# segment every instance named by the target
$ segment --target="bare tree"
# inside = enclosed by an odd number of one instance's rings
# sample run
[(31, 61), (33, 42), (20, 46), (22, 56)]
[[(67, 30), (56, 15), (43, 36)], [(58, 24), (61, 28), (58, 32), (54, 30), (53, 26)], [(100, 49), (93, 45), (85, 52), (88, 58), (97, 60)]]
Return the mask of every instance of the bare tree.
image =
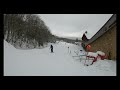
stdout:
[(30, 14), (4, 14), (4, 39), (8, 42), (12, 43), (14, 45), (19, 44), (17, 45), (22, 46), (25, 42), (34, 46), (35, 48), (37, 45), (40, 46), (44, 44), (44, 43), (49, 42), (53, 39), (50, 39), (53, 37), (48, 27), (47, 27), (42, 19), (36, 15)]

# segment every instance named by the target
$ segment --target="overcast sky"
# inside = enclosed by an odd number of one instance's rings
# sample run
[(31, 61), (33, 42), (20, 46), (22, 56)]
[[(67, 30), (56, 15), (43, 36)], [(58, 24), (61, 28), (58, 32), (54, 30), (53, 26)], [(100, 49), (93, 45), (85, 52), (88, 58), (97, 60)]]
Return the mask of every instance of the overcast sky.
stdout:
[(76, 37), (81, 38), (84, 32), (87, 31), (88, 33), (88, 38), (90, 38), (104, 25), (113, 14), (38, 14), (41, 18), (46, 24), (49, 28), (52, 33), (52, 34), (63, 37)]

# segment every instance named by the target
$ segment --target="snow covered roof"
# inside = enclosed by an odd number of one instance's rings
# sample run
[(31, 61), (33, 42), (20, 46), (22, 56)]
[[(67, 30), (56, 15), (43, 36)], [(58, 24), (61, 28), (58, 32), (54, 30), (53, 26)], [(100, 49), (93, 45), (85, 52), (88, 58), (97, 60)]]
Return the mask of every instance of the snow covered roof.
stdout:
[(87, 35), (85, 32), (85, 34), (87, 38), (88, 40), (89, 38), (90, 40), (91, 36), (87, 31)]

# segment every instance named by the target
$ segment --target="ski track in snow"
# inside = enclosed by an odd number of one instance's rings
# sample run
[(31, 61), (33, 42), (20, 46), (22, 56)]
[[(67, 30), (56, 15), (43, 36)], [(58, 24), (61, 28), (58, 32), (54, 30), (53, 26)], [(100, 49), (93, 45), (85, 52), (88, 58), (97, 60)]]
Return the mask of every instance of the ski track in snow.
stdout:
[[(92, 65), (90, 66), (84, 66), (84, 60), (83, 60), (80, 62), (79, 58), (75, 57), (71, 57), (76, 55), (74, 51), (78, 52), (78, 50), (83, 50), (83, 52), (85, 52), (82, 47), (80, 46), (74, 45), (69, 43), (61, 42), (54, 44), (52, 44), (54, 48), (53, 49), (54, 53), (50, 53), (50, 51), (49, 47), (48, 47), (41, 49), (22, 50), (17, 49), (12, 46), (5, 41), (4, 42), (4, 75), (7, 76), (116, 76), (116, 61), (108, 60), (99, 60)], [(90, 62), (86, 62), (89, 64), (91, 63), (91, 60), (88, 61)], [(68, 49), (69, 46), (69, 51)], [(71, 54), (70, 52), (71, 50)]]

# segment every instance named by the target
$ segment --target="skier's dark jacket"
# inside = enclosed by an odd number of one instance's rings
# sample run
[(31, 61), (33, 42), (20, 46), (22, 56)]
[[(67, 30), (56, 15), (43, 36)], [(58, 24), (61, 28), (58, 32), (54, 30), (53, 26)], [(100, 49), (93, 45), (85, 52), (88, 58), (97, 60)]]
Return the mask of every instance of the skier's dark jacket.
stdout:
[(53, 48), (52, 44), (50, 48), (53, 49)]

